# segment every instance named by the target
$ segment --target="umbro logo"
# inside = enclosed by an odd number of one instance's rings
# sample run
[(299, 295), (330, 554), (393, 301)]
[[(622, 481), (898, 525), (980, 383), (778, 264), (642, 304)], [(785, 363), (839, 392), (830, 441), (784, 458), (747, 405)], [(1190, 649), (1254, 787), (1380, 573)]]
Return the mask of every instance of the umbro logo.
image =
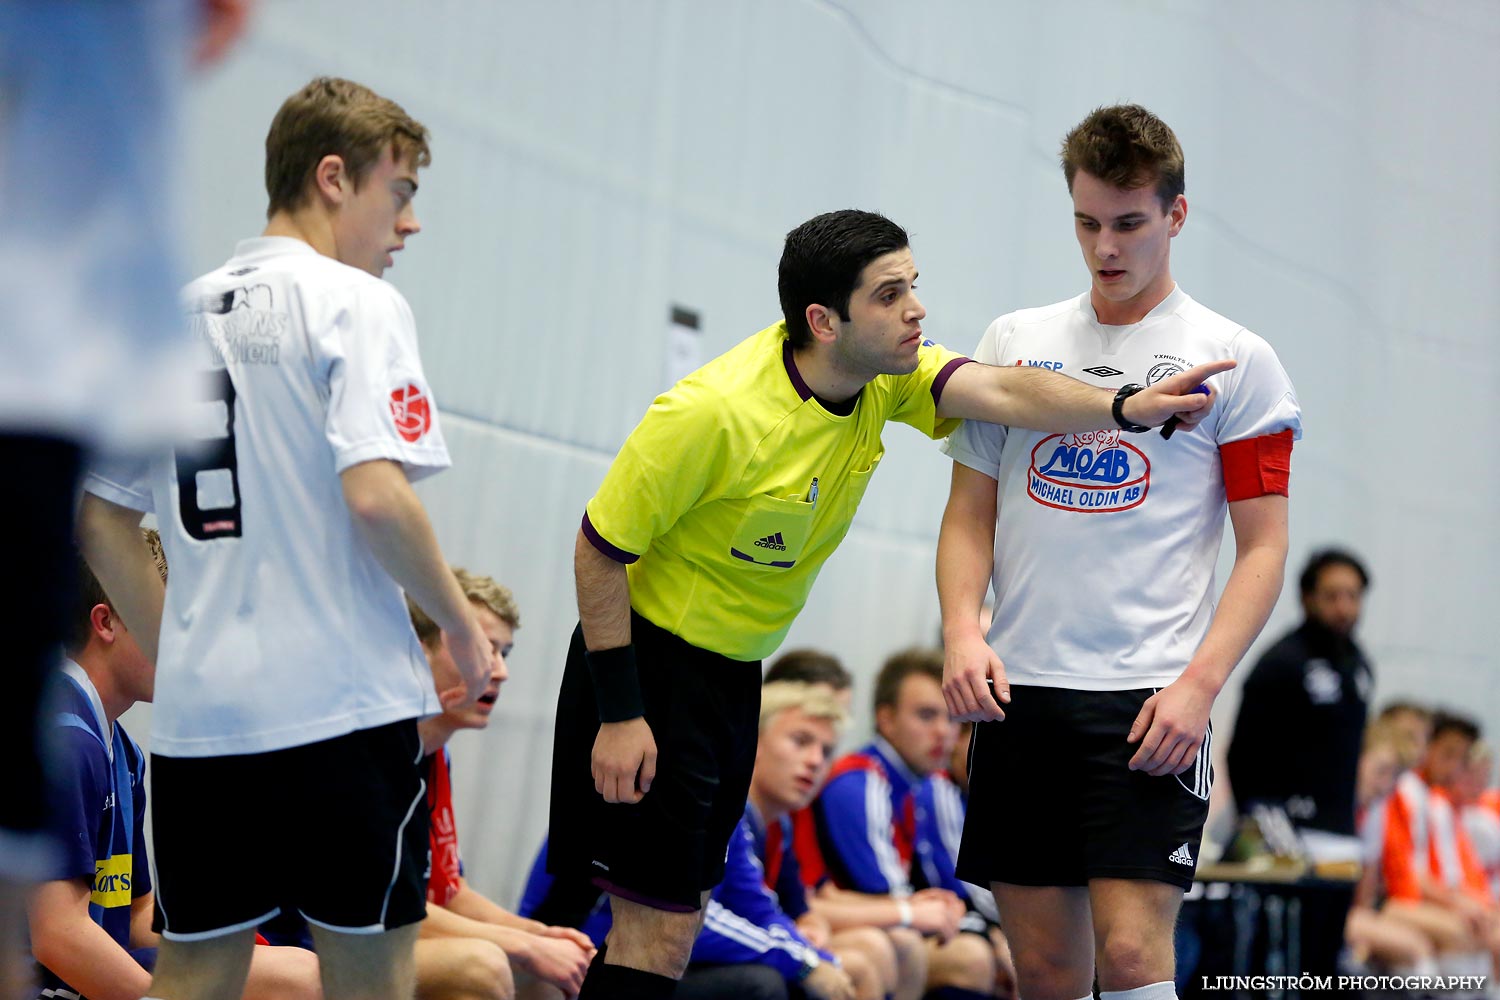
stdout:
[(754, 541), (755, 546), (775, 551), (786, 551), (786, 546), (781, 532), (777, 532)]
[(1188, 844), (1184, 843), (1169, 856), (1169, 861), (1188, 866), (1192, 866), (1194, 862), (1190, 852)]
[(1086, 373), (1093, 375), (1100, 378), (1106, 378), (1118, 376), (1125, 373), (1115, 368), (1105, 365), (1098, 365), (1092, 367), (1081, 369)]

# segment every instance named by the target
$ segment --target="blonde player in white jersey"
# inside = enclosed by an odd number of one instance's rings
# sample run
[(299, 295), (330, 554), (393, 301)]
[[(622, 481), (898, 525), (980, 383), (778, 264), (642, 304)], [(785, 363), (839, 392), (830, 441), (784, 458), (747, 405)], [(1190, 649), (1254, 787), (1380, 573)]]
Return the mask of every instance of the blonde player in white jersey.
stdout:
[[(1066, 137), (1061, 158), (1073, 201), (1075, 230), (1092, 278), (1090, 291), (1064, 303), (1003, 315), (986, 333), (974, 358), (991, 364), (1044, 366), (1118, 391), (1117, 400), (1203, 361), (1234, 358), (1238, 367), (1209, 379), (1215, 394), (1195, 433), (1166, 437), (1126, 423), (1084, 434), (1052, 435), (970, 422), (950, 440), (954, 479), (939, 541), (938, 574), (946, 650), (945, 695), (955, 717), (979, 721), (971, 754), (971, 793), (957, 873), (968, 882), (991, 883), (1016, 960), (1019, 992), (1030, 1000), (1068, 1000), (1090, 996), (1096, 977), (1104, 1000), (1163, 1000), (1174, 996), (1173, 928), (1183, 889), (1192, 882), (1211, 781), (1209, 711), (1228, 675), (1263, 626), (1280, 591), (1287, 547), (1287, 483), (1292, 442), (1300, 433), (1300, 411), (1287, 375), (1264, 340), (1191, 300), (1170, 277), (1170, 245), (1187, 218), (1181, 149), (1167, 124), (1139, 106), (1098, 108)], [(1227, 509), (1234, 530), (1236, 562), (1216, 610), (1213, 577)], [(987, 641), (975, 622), (991, 581), (996, 605)]]
[[(467, 686), (443, 694), (446, 704), (478, 697), (489, 676), (489, 645), (445, 562), (410, 481), (449, 464), (407, 303), (380, 275), (419, 226), (412, 208), (419, 168), (429, 163), (427, 131), (394, 103), (348, 81), (320, 77), (286, 100), (267, 136), (268, 225), (260, 238), (243, 241), (226, 264), (193, 282), (183, 292), (205, 373), (194, 410), (194, 440), (138, 469), (99, 468), (88, 476), (80, 526), (86, 554), (108, 591), (133, 597), (121, 611), (158, 665), (153, 732), (153, 821), (157, 868), (156, 927), (163, 937), (152, 997), (238, 997), (257, 925), (286, 908), (296, 909), (312, 926), (328, 997), (410, 997), (413, 941), (425, 908), (422, 868), (427, 842), (416, 718), (438, 710), (430, 671), (407, 616), (402, 587), (441, 625)], [(165, 596), (136, 531), (142, 511), (155, 511), (173, 572)]]

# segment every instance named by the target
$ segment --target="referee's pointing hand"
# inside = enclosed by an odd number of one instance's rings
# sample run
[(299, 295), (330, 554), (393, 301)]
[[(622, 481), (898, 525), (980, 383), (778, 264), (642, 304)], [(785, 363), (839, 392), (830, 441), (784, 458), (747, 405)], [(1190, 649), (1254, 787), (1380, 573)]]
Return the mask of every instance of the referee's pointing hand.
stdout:
[(608, 803), (638, 803), (649, 790), (656, 771), (657, 748), (650, 728), (643, 716), (621, 722), (601, 724), (592, 752), (591, 767), (596, 789)]

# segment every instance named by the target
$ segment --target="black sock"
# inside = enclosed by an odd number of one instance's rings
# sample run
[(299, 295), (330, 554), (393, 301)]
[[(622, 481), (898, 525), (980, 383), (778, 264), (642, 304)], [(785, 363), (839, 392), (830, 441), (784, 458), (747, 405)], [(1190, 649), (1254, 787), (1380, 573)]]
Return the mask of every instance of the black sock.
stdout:
[(606, 965), (604, 961), (606, 948), (600, 948), (592, 962), (577, 1000), (670, 1000), (676, 989), (677, 981), (669, 977), (617, 965)]

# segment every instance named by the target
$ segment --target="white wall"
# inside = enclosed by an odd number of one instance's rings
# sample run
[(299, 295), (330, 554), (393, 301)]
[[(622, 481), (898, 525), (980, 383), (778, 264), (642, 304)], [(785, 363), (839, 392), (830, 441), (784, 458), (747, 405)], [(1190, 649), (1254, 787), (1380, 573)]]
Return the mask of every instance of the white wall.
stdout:
[[(1197, 299), (1261, 332), (1277, 349), (1300, 390), (1308, 433), (1293, 459), (1292, 575), (1310, 548), (1336, 541), (1367, 555), (1376, 578), (1361, 633), (1378, 667), (1378, 697), (1404, 694), (1466, 708), (1500, 733), (1496, 501), (1500, 480), (1492, 449), (1500, 355), (1500, 111), (1491, 64), (1500, 36), (1500, 8), (1485, 0), (1336, 0), (1245, 4), (939, 0), (426, 0), (267, 0), (246, 43), (197, 93), (189, 111), (190, 265), (213, 267), (262, 222), (261, 141), (278, 102), (316, 73), (349, 75), (395, 98), (433, 130), (434, 161), (416, 204), (425, 226), (389, 276), (412, 301), (456, 467), (422, 489), (451, 558), (512, 585), (526, 620), (491, 730), (455, 740), (459, 824), (472, 881), (510, 901), (546, 822), (552, 703), (573, 615), (569, 557), (578, 519), (609, 458), (662, 383), (669, 305), (701, 310), (705, 359), (777, 318), (774, 274), (783, 233), (814, 213), (847, 206), (881, 210), (910, 228), (933, 336), (966, 351), (998, 312), (1077, 294), (1084, 282), (1055, 151), (1061, 135), (1096, 104), (1143, 102), (1173, 124), (1186, 150), (1190, 221), (1175, 245), (1175, 275)], [(850, 534), (787, 642), (832, 648), (865, 678), (894, 647), (936, 638), (932, 553), (949, 467), (932, 445), (898, 426), (887, 435), (889, 454)], [(1289, 594), (1267, 631), (1276, 634), (1298, 620)], [(1233, 680), (1215, 714), (1227, 727), (1239, 694)]]

